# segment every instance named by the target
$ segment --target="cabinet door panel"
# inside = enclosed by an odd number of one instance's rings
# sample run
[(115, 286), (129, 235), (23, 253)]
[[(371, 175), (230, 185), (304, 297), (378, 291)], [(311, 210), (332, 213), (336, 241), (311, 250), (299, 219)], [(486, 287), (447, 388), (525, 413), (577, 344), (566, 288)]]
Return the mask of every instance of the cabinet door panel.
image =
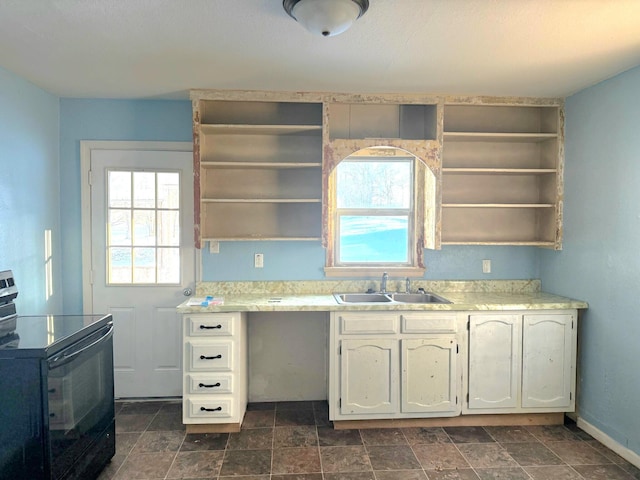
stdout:
[(393, 413), (398, 411), (398, 341), (394, 339), (372, 339), (368, 340), (354, 339), (341, 340), (341, 403), (340, 410), (341, 414), (362, 414)]
[(402, 395), (401, 402), (402, 412), (451, 412), (457, 410), (456, 347), (455, 337), (446, 337), (415, 339), (402, 339)]
[(547, 315), (525, 315), (523, 326), (523, 362), (522, 407), (569, 407), (571, 403), (573, 340), (572, 315), (551, 314)]
[(469, 409), (506, 408), (515, 408), (519, 406), (519, 397), (520, 370), (521, 318), (516, 315), (471, 315), (470, 320), (469, 345)]

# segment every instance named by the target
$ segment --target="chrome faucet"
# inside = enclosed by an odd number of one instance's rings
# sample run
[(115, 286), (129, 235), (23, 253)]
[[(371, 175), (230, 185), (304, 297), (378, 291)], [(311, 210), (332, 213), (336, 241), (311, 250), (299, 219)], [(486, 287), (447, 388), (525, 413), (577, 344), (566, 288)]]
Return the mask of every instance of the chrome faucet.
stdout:
[(410, 294), (411, 292), (411, 281), (409, 277), (406, 277), (405, 284), (405, 293)]
[(387, 289), (388, 273), (384, 272), (382, 276), (380, 289), (381, 291), (381, 293), (385, 294), (387, 293)]

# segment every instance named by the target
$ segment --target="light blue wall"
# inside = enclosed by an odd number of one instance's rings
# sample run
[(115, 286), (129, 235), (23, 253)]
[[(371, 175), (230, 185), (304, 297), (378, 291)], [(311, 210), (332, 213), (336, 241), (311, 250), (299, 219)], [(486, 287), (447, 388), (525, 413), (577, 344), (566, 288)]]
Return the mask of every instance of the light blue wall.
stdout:
[(61, 217), (63, 233), (63, 243), (62, 252), (65, 263), (65, 272), (63, 280), (65, 313), (82, 313), (81, 215), (80, 140), (109, 140), (166, 141), (192, 141), (191, 112), (191, 101), (119, 100), (73, 99), (60, 99), (60, 139)]
[(638, 356), (640, 348), (640, 186), (640, 68), (636, 68), (569, 97), (566, 103), (566, 146), (564, 238), (564, 249), (560, 252), (540, 252), (541, 279), (546, 290), (589, 301), (589, 308), (582, 321), (579, 333), (581, 343), (579, 392), (578, 399), (581, 416), (623, 445), (640, 454), (640, 416), (638, 410), (640, 395), (640, 379)]
[[(203, 253), (203, 281), (225, 281), (304, 280), (324, 280), (325, 251), (319, 242), (220, 242), (220, 254), (209, 254), (207, 244)], [(424, 278), (429, 280), (518, 279), (538, 278), (538, 249), (531, 247), (486, 247), (446, 246), (438, 251), (425, 250), (425, 263), (427, 268)], [(258, 269), (253, 267), (254, 253), (264, 253), (264, 268)], [(492, 259), (492, 274), (482, 274), (482, 259)]]
[[(19, 289), (17, 307), (20, 314), (39, 313), (61, 313), (62, 309), (60, 208), (59, 197), (59, 103), (58, 98), (0, 67), (0, 270), (12, 269)], [(52, 267), (49, 283), (45, 263), (45, 231), (51, 231), (50, 263)], [(48, 287), (52, 289), (52, 295), (47, 295)]]

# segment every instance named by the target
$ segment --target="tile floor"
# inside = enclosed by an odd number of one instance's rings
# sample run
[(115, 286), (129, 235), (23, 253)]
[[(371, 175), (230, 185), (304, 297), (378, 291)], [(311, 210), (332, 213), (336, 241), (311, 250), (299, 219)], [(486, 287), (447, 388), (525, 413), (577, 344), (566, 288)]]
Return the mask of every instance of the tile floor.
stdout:
[(516, 480), (524, 479), (545, 480), (640, 480), (640, 470), (574, 426), (403, 428), (335, 431), (328, 420), (327, 402), (287, 402), (250, 404), (241, 432), (229, 434), (186, 434), (181, 421), (181, 403), (175, 402), (117, 402), (116, 410), (117, 454), (98, 479), (139, 480), (180, 479), (203, 480), (447, 480), (495, 479)]

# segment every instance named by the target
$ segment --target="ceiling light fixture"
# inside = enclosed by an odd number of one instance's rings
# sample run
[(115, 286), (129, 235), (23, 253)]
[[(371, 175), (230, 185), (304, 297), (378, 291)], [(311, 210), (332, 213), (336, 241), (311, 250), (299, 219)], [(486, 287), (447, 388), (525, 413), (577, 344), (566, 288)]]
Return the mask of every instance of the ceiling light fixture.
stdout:
[(368, 10), (369, 4), (369, 0), (283, 0), (283, 6), (286, 12), (313, 34), (325, 36), (333, 36), (344, 32), (360, 17)]

